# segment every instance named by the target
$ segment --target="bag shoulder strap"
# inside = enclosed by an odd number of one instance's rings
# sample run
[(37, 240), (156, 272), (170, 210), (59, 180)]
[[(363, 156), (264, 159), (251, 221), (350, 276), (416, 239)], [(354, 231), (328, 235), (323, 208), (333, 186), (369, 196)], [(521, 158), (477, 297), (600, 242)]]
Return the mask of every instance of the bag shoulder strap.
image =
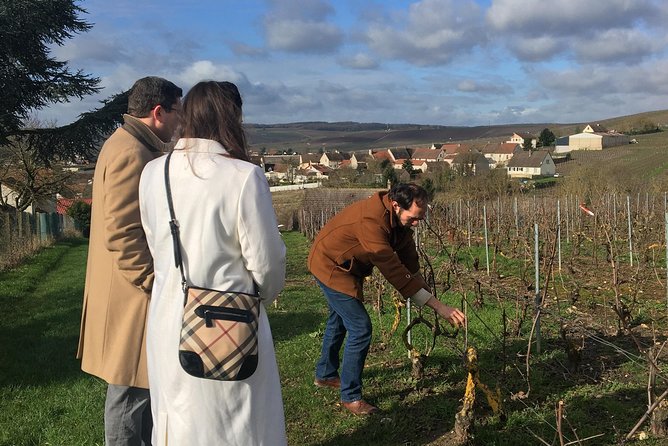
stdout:
[(180, 245), (180, 235), (178, 222), (176, 220), (171, 192), (169, 176), (169, 170), (170, 160), (173, 152), (170, 152), (167, 156), (165, 163), (164, 175), (166, 192), (170, 216), (170, 220), (169, 222), (173, 243), (175, 266), (179, 268), (182, 280), (181, 284), (185, 293), (187, 286)]
[[(184, 292), (187, 290), (188, 285), (183, 264), (181, 248), (180, 247), (180, 231), (178, 221), (176, 220), (171, 192), (169, 176), (169, 169), (170, 161), (173, 151), (170, 151), (166, 159), (164, 173), (166, 192), (170, 216), (170, 231), (172, 236), (175, 264), (175, 266), (179, 268), (182, 280), (181, 284)], [(254, 295), (258, 297), (259, 289), (257, 283), (253, 280)]]

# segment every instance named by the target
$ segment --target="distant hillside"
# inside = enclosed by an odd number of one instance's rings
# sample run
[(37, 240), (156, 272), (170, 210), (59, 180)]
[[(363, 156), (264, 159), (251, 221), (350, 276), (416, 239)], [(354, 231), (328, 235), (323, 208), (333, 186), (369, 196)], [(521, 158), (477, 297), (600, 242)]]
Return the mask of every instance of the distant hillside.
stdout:
[[(317, 152), (321, 149), (346, 151), (363, 149), (425, 145), (440, 143), (481, 140), (490, 141), (501, 141), (511, 136), (513, 132), (530, 132), (537, 136), (544, 128), (548, 128), (558, 136), (565, 136), (585, 127), (589, 122), (564, 124), (554, 123), (497, 125), (493, 126), (460, 127), (431, 125), (342, 122), (301, 122), (293, 123), (264, 125), (260, 124), (246, 124), (245, 127), (251, 147), (256, 150), (263, 149), (288, 149)], [(610, 129), (627, 132), (634, 128), (641, 128), (647, 121), (668, 128), (668, 109), (595, 121)]]

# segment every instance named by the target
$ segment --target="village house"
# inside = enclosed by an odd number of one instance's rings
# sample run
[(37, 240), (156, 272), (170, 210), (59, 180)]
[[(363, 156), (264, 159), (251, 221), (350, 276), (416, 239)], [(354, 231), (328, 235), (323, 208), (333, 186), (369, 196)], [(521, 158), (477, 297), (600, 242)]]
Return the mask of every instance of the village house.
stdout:
[(326, 152), (321, 155), (320, 162), (321, 165), (326, 166), (333, 169), (338, 169), (344, 160), (349, 160), (351, 156), (347, 153), (341, 152)]
[(567, 157), (570, 151), (569, 140), (569, 136), (564, 136), (556, 139), (555, 142), (555, 148), (553, 153), (554, 157)]
[(629, 144), (630, 140), (628, 136), (617, 132), (614, 130), (609, 130), (599, 124), (591, 124), (586, 126), (582, 132), (568, 137), (568, 144), (569, 150), (602, 150), (605, 148)]
[(265, 173), (265, 177), (271, 182), (278, 182), (282, 181), (287, 180), (290, 172), (290, 168), (287, 164), (279, 163), (271, 164), (267, 169)]
[(302, 159), (300, 154), (294, 154), (290, 155), (284, 154), (278, 155), (266, 155), (262, 156), (262, 165), (265, 172), (276, 171), (276, 166), (280, 165), (284, 165), (296, 168), (302, 164)]
[(458, 154), (453, 157), (451, 167), (461, 175), (476, 175), (490, 170), (490, 165), (488, 159), (480, 152), (473, 150), (469, 150)]
[(427, 161), (421, 160), (411, 160), (413, 166), (413, 170), (418, 171), (424, 173), (428, 170), (428, 165)]
[[(1, 196), (0, 203), (15, 208), (17, 207), (17, 200), (21, 201), (25, 200), (20, 191), (22, 187), (11, 179), (5, 178), (0, 184), (0, 194)], [(40, 197), (34, 202), (27, 206), (23, 212), (33, 215), (40, 212), (45, 213), (52, 213), (56, 212), (56, 198), (55, 194), (51, 197)]]
[(423, 161), (428, 163), (433, 162), (442, 162), (445, 155), (444, 151), (440, 148), (436, 149), (433, 144), (431, 148), (415, 148), (412, 155), (412, 160), (419, 161)]
[(393, 164), (394, 169), (399, 170), (403, 169), (406, 161), (410, 161), (413, 169), (413, 171), (419, 171), (423, 173), (427, 171), (427, 161), (408, 159), (397, 159)]
[(351, 160), (354, 158), (356, 166), (355, 168), (358, 170), (363, 170), (368, 168), (368, 164), (374, 161), (373, 157), (370, 150), (369, 151), (365, 151), (353, 152), (351, 156)]
[(263, 156), (258, 154), (250, 153), (249, 158), (250, 162), (260, 167), (265, 171), (264, 167)]
[(524, 148), (526, 142), (530, 141), (531, 147), (535, 149), (537, 146), (537, 139), (531, 134), (527, 132), (522, 132), (518, 133), (514, 133), (508, 142), (509, 143), (513, 143), (520, 144), (521, 147)]
[(306, 153), (308, 154), (302, 154), (301, 157), (301, 162), (299, 166), (300, 169), (306, 169), (314, 165), (320, 164), (320, 162), (322, 155), (320, 154)]
[(554, 176), (556, 170), (553, 158), (547, 150), (538, 150), (534, 151), (523, 151), (514, 155), (507, 164), (507, 174), (512, 178), (537, 178), (541, 177)]
[(442, 161), (446, 163), (451, 167), (454, 167), (455, 160), (459, 154), (468, 154), (472, 152), (478, 152), (467, 144), (455, 143), (457, 144), (446, 144), (442, 145), (441, 150), (443, 153), (442, 157)]
[(455, 143), (450, 144), (445, 144), (441, 145), (440, 150), (443, 151), (443, 160), (450, 155), (457, 155), (458, 153), (467, 152), (471, 150), (470, 146), (467, 144)]
[(401, 159), (411, 159), (411, 153), (408, 148), (389, 148), (388, 151), (391, 155), (393, 160), (395, 161)]
[(503, 143), (487, 145), (481, 151), (488, 160), (491, 168), (501, 167), (505, 167), (510, 159), (516, 154), (522, 151), (522, 146), (518, 143), (503, 142)]

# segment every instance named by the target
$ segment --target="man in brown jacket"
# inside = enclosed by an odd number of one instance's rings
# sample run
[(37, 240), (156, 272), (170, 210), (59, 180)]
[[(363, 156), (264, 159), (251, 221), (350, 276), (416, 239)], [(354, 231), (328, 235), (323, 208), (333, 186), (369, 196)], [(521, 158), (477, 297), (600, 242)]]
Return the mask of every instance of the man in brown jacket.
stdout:
[[(371, 321), (363, 303), (363, 279), (370, 275), (375, 265), (383, 275), (402, 295), (420, 306), (426, 305), (432, 308), (442, 317), (455, 326), (465, 322), (465, 315), (457, 309), (445, 305), (433, 296), (419, 272), (419, 260), (411, 228), (423, 220), (427, 210), (428, 196), (424, 189), (414, 184), (399, 184), (387, 192), (380, 192), (367, 199), (352, 204), (333, 217), (320, 231), (311, 248), (308, 259), (308, 266), (328, 301), (329, 314), (324, 335), (321, 356), (316, 367), (315, 386), (340, 388), (342, 406), (358, 416), (374, 413), (378, 409), (362, 399), (362, 373), (371, 338)], [(347, 337), (343, 357), (343, 364), (339, 376), (339, 353), (347, 333)]]
[(79, 344), (77, 356), (82, 362), (82, 370), (105, 380), (108, 384), (105, 406), (105, 442), (107, 446), (131, 446), (150, 445), (152, 424), (149, 398), (145, 343), (145, 325), (153, 277), (153, 263), (141, 224), (138, 197), (138, 188), (141, 172), (146, 164), (166, 151), (179, 122), (179, 112), (182, 90), (171, 82), (157, 77), (148, 77), (137, 80), (128, 96), (128, 112), (124, 117), (124, 125), (115, 131), (103, 145), (96, 164), (93, 185), (91, 229)]

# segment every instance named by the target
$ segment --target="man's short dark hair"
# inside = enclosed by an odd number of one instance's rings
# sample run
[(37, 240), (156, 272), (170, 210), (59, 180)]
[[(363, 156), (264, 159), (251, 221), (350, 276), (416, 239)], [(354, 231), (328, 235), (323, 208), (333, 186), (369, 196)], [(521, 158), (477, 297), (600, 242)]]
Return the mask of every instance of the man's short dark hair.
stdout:
[(428, 204), (429, 198), (427, 191), (419, 185), (412, 183), (399, 183), (392, 187), (388, 193), (390, 200), (395, 201), (399, 204), (402, 209), (408, 210), (412, 205), (414, 201), (418, 206), (423, 207)]
[(160, 105), (169, 112), (171, 111), (182, 95), (182, 89), (171, 82), (163, 78), (152, 76), (139, 79), (135, 82), (130, 91), (128, 98), (128, 114), (138, 118), (143, 118), (148, 116), (153, 108)]

